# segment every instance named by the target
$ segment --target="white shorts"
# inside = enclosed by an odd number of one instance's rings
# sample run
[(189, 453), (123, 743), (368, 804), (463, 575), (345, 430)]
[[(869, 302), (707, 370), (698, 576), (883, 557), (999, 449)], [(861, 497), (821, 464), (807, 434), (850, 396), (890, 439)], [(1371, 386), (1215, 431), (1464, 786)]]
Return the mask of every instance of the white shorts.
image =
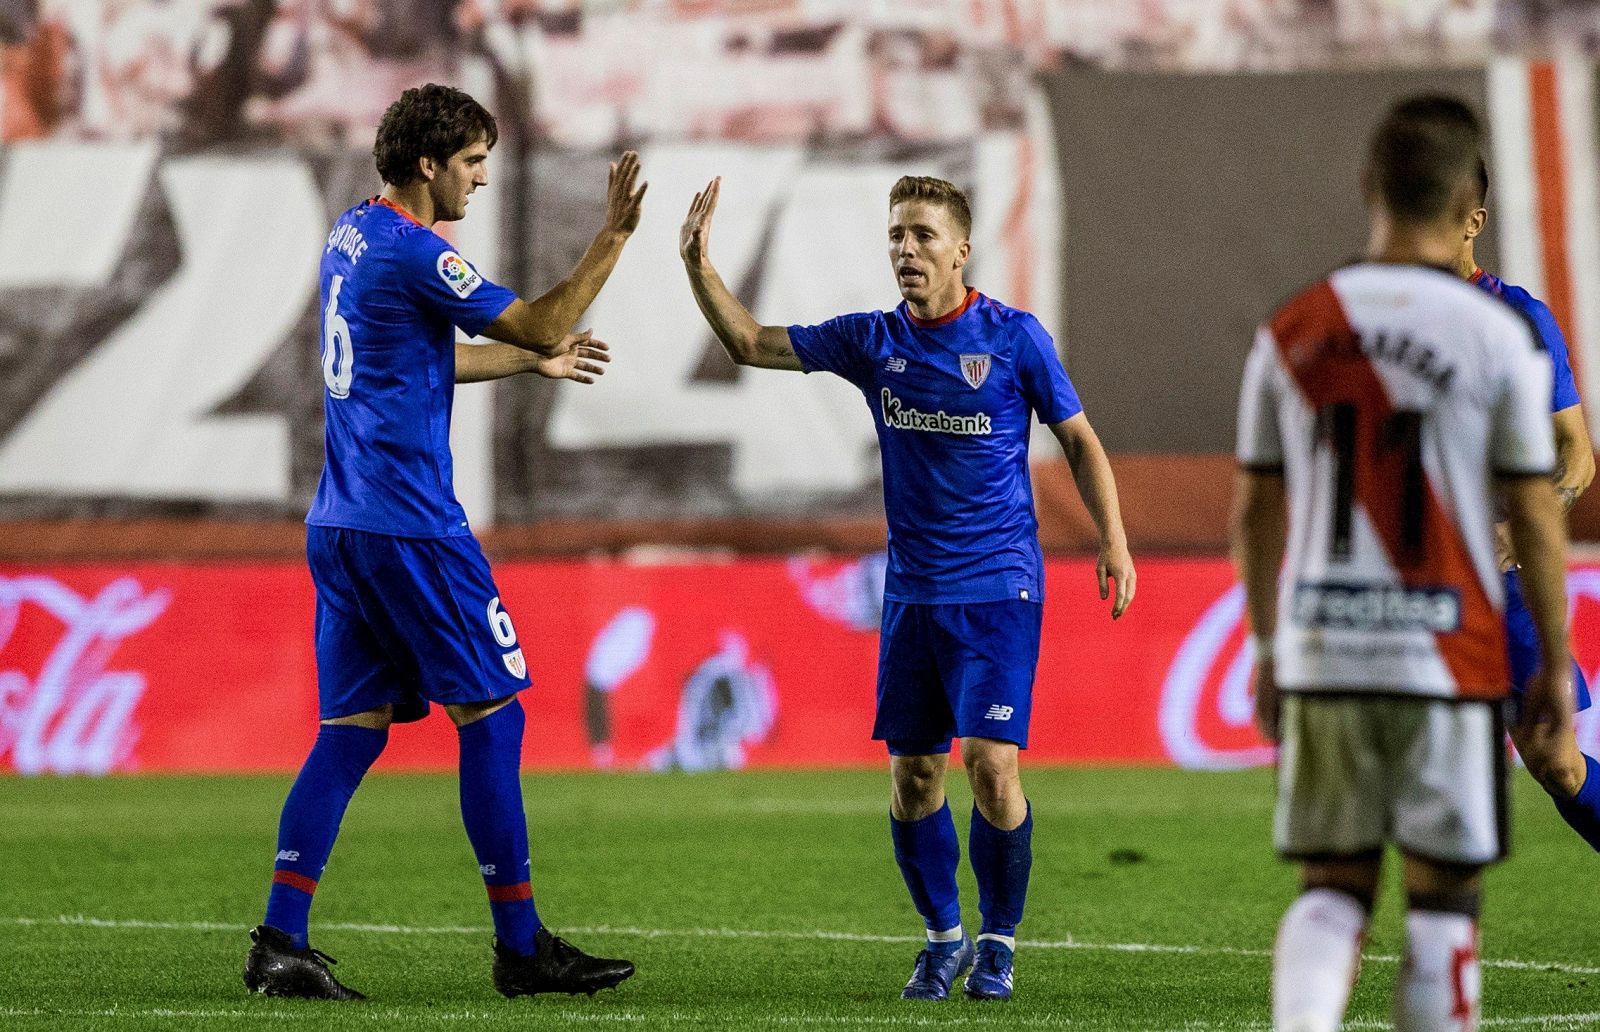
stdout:
[(1374, 854), (1390, 841), (1407, 854), (1444, 863), (1481, 866), (1503, 858), (1506, 847), (1506, 745), (1500, 703), (1386, 695), (1284, 693), (1274, 834), (1276, 848), (1286, 859), (1328, 860)]

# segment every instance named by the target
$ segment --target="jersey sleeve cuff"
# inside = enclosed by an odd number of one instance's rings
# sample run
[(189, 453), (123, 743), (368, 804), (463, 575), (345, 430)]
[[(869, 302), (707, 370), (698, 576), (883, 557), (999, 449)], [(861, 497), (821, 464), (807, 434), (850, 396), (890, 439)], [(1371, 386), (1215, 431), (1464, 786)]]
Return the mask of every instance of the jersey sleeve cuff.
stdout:
[(796, 357), (800, 363), (802, 372), (808, 374), (823, 370), (821, 366), (813, 360), (810, 350), (809, 338), (810, 327), (798, 324), (787, 326), (787, 331)]
[(496, 310), (493, 315), (486, 318), (481, 317), (487, 314), (486, 310), (479, 314), (470, 322), (456, 322), (456, 326), (470, 337), (476, 337), (481, 336), (484, 330), (508, 310), (512, 302), (517, 299), (515, 294), (511, 294), (511, 296), (505, 299), (505, 303)]

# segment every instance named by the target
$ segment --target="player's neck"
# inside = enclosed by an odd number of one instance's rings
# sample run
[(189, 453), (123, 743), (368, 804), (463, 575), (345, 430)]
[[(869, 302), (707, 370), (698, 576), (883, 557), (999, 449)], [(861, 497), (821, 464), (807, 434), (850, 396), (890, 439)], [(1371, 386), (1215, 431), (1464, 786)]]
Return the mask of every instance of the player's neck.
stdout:
[(399, 187), (387, 183), (379, 196), (384, 200), (402, 209), (423, 226), (431, 226), (437, 221), (431, 196), (428, 191), (426, 181), (409, 187)]
[(1428, 265), (1449, 269), (1457, 268), (1461, 259), (1460, 227), (1443, 220), (1430, 223), (1398, 222), (1381, 213), (1374, 215), (1367, 251), (1368, 259), (1375, 262)]
[(1478, 270), (1471, 241), (1469, 240), (1464, 245), (1458, 257), (1456, 267), (1459, 275), (1470, 280)]
[(930, 322), (938, 321), (956, 310), (966, 301), (969, 291), (968, 287), (959, 278), (953, 280), (936, 294), (922, 301), (906, 299), (909, 312), (919, 320)]

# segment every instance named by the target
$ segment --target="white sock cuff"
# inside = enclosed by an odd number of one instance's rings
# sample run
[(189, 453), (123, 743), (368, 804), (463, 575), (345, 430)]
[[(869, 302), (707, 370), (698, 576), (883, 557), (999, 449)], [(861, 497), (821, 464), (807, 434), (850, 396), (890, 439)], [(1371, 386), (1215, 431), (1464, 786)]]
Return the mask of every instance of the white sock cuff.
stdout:
[(953, 942), (960, 941), (964, 934), (962, 925), (958, 924), (952, 928), (940, 931), (929, 930), (926, 935), (929, 942)]
[(1016, 941), (1014, 936), (1006, 936), (993, 933), (983, 933), (978, 936), (976, 941), (981, 942), (986, 940), (997, 942), (1003, 945), (1014, 952)]
[(1331, 930), (1356, 938), (1365, 931), (1369, 917), (1364, 905), (1349, 893), (1327, 888), (1313, 888), (1305, 891), (1291, 906), (1291, 911), (1309, 917)]

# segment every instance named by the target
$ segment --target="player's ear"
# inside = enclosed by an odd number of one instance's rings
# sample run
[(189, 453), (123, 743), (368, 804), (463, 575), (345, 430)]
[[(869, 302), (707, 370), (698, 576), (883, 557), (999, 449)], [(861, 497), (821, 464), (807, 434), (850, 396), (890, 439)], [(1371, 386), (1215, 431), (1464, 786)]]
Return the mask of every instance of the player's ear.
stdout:
[(1465, 229), (1465, 239), (1474, 240), (1485, 228), (1488, 216), (1487, 210), (1479, 206), (1470, 216)]
[(969, 240), (963, 239), (956, 249), (955, 256), (955, 268), (960, 269), (967, 263), (970, 257), (971, 245)]
[(419, 167), (424, 179), (430, 182), (434, 180), (439, 170), (439, 164), (430, 156), (424, 155), (419, 160)]

